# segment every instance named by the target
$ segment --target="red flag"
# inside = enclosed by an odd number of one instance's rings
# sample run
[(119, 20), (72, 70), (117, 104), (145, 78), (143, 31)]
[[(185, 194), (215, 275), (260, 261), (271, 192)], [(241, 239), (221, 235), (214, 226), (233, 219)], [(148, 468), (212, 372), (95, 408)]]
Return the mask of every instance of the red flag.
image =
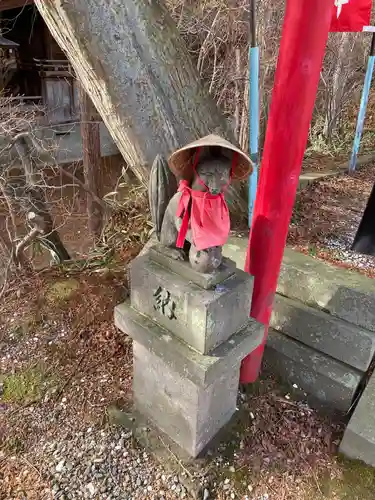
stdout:
[(369, 26), (370, 22), (372, 6), (372, 0), (335, 0), (330, 31), (333, 32), (362, 32), (365, 26)]
[(296, 192), (319, 80), (331, 19), (334, 0), (287, 0), (285, 17), (269, 117), (254, 213), (245, 268), (249, 272), (254, 276), (254, 287), (251, 310), (251, 316), (265, 325), (265, 335), (263, 345), (252, 353), (243, 361), (241, 369), (241, 382), (246, 383), (254, 382), (258, 376), (282, 259)]

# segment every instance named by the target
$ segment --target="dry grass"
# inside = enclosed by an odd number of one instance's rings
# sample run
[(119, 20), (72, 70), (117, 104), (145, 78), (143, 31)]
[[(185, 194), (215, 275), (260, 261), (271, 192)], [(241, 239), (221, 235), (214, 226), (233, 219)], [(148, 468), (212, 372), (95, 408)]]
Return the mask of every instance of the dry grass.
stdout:
[[(248, 122), (249, 108), (248, 103), (249, 81), (248, 65), (249, 15), (249, 4), (247, 0), (233, 0), (226, 2), (219, 0), (210, 0), (203, 2), (188, 0), (166, 0), (167, 5), (172, 14), (196, 64), (199, 73), (218, 105), (231, 122), (242, 147), (248, 150)], [(261, 0), (258, 4), (258, 35), (261, 52), (261, 94), (262, 102), (261, 127), (262, 137), (264, 135), (268, 111), (269, 98), (271, 93), (283, 18), (284, 0)]]
[[(166, 0), (167, 5), (172, 14), (196, 64), (200, 75), (226, 116), (231, 120), (242, 147), (248, 150), (248, 92), (249, 78), (248, 65), (249, 43), (249, 2), (245, 0), (207, 0), (200, 2), (189, 0)], [(308, 151), (322, 154), (328, 157), (348, 154), (351, 148), (359, 105), (359, 101), (364, 78), (369, 39), (360, 34), (352, 34), (330, 33), (309, 136)], [(257, 33), (260, 52), (261, 137), (259, 144), (263, 144), (267, 122), (283, 21), (285, 0), (261, 0), (257, 3)], [(371, 132), (366, 129), (363, 143), (364, 149), (372, 149)], [(368, 119), (372, 121), (371, 105)], [(369, 122), (366, 127), (372, 128)]]

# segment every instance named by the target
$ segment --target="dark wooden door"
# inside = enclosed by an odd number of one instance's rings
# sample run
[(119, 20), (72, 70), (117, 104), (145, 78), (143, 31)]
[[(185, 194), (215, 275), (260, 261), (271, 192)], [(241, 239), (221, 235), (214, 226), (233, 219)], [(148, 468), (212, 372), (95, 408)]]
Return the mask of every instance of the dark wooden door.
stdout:
[(51, 124), (55, 124), (71, 122), (73, 120), (72, 105), (73, 92), (72, 85), (72, 81), (66, 78), (52, 77), (46, 77), (42, 79), (43, 87), (43, 98), (46, 108), (48, 120)]

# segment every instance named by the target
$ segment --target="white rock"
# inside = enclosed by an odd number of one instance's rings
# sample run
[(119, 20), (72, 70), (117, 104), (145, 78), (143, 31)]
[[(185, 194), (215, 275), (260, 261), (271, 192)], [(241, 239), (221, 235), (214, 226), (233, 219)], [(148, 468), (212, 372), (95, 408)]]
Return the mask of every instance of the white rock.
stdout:
[(87, 484), (86, 483), (86, 487), (90, 495), (93, 496), (96, 494), (96, 490), (95, 485), (91, 482)]
[(62, 460), (57, 464), (55, 469), (57, 473), (58, 472), (62, 472), (64, 469), (65, 460), (64, 459)]

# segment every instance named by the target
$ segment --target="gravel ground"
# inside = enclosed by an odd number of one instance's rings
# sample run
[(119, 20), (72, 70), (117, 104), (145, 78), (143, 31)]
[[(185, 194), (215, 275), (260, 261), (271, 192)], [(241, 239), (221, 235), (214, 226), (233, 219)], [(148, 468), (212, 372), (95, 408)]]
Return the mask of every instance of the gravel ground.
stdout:
[(371, 270), (375, 269), (375, 261), (374, 257), (358, 253), (351, 250), (351, 247), (353, 242), (360, 222), (360, 217), (357, 226), (352, 225), (348, 232), (332, 237), (328, 237), (323, 240), (323, 244), (337, 260), (349, 266), (359, 270)]
[[(15, 500), (37, 499), (44, 500), (74, 500), (78, 499), (123, 500), (153, 499), (164, 500), (194, 498), (206, 500), (223, 499), (268, 500), (268, 493), (255, 493), (253, 485), (244, 477), (239, 486), (235, 473), (245, 467), (236, 463), (237, 453), (230, 459), (226, 458), (226, 445), (243, 449), (243, 444), (233, 441), (221, 446), (222, 454), (217, 454), (213, 460), (209, 460), (208, 475), (203, 467), (201, 472), (175, 463), (175, 468), (172, 473), (170, 465), (165, 468), (149, 453), (135, 441), (131, 430), (107, 426), (99, 427), (94, 428), (90, 427), (76, 432), (68, 432), (63, 428), (57, 439), (49, 439), (49, 434), (42, 437), (33, 449), (11, 455), (0, 451), (0, 477), (3, 481), (0, 491), (0, 500)], [(39, 411), (32, 412), (36, 421), (43, 418)], [(193, 478), (195, 485), (194, 489), (189, 488)], [(239, 493), (238, 486), (249, 494)], [(35, 494), (31, 491), (35, 487)]]
[[(248, 469), (241, 463), (244, 447), (244, 441), (230, 441), (220, 447), (222, 454), (218, 454), (209, 462), (208, 473), (203, 468), (201, 473), (177, 465), (172, 474), (170, 467), (165, 468), (159, 463), (135, 441), (131, 431), (112, 427), (100, 428), (89, 428), (73, 433), (62, 433), (56, 441), (43, 436), (36, 447), (22, 454), (8, 455), (0, 451), (0, 478), (3, 480), (0, 496), (2, 500), (26, 500), (30, 499), (53, 500), (99, 499), (104, 500), (131, 500), (146, 499), (153, 500), (195, 498), (204, 500), (221, 499), (267, 500), (275, 498), (255, 485), (243, 474)], [(199, 487), (193, 492), (187, 485), (188, 474)], [(228, 459), (226, 452), (227, 446), (238, 450), (232, 458)], [(235, 474), (241, 471), (241, 481)], [(265, 472), (264, 477), (268, 480), (269, 475)], [(30, 482), (35, 488), (34, 496)], [(6, 462), (7, 467), (1, 467)], [(41, 415), (34, 415), (39, 419)]]
[(50, 478), (51, 487), (54, 499), (66, 500), (99, 498), (108, 500), (121, 499), (139, 499), (187, 498), (187, 492), (184, 486), (180, 484), (179, 477), (168, 474), (154, 462), (148, 454), (140, 449), (134, 448), (131, 432), (115, 430), (95, 430), (88, 428), (86, 432), (78, 432), (71, 441), (63, 442), (51, 442), (43, 445), (43, 458), (45, 462), (46, 472)]

